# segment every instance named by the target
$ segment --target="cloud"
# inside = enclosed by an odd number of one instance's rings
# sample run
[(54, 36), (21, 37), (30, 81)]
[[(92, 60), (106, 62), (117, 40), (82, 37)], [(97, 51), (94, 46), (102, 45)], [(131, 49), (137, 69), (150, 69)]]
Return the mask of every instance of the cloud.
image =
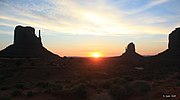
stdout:
[(0, 30), (0, 34), (8, 35), (12, 35), (12, 33), (8, 31), (2, 30)]
[[(2, 9), (0, 13), (0, 19), (4, 21), (9, 21), (9, 25), (12, 22), (16, 22), (16, 24), (30, 25), (39, 28), (54, 31), (58, 34), (67, 34), (90, 35), (95, 35), (112, 36), (116, 36), (124, 34), (135, 34), (133, 35), (140, 34), (163, 34), (167, 33), (170, 29), (160, 26), (149, 25), (151, 24), (162, 23), (167, 21), (166, 17), (159, 16), (140, 14), (138, 18), (135, 16), (124, 13), (123, 9), (118, 9), (110, 4), (108, 0), (99, 0), (92, 2), (92, 0), (83, 1), (81, 0), (48, 0), (37, 2), (37, 1), (32, 4), (26, 3), (22, 0), (22, 2), (15, 2), (6, 0), (6, 1), (0, 2), (1, 8)], [(135, 10), (128, 12), (131, 14), (139, 13), (154, 6), (167, 2), (169, 0), (152, 0), (147, 4)], [(6, 23), (0, 23), (2, 25), (6, 25)]]
[[(140, 7), (139, 5), (137, 6), (136, 7), (136, 8), (132, 10), (129, 10), (125, 13), (132, 15), (130, 14), (134, 14), (142, 12), (153, 7), (167, 2), (171, 0), (149, 0), (149, 2), (145, 3), (141, 3)], [(129, 3), (131, 2), (129, 1), (128, 1)]]

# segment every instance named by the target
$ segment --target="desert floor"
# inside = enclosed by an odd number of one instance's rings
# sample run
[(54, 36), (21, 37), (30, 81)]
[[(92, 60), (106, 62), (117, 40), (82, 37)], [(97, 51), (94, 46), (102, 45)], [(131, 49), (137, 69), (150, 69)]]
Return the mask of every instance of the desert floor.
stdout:
[(22, 59), (18, 58), (0, 58), (0, 100), (180, 100), (180, 65), (180, 59), (156, 59), (146, 58), (143, 60), (138, 60), (136, 61), (128, 59), (129, 60), (124, 60), (118, 57), (100, 58), (68, 58), (56, 59), (52, 59), (46, 60), (31, 58), (26, 58)]

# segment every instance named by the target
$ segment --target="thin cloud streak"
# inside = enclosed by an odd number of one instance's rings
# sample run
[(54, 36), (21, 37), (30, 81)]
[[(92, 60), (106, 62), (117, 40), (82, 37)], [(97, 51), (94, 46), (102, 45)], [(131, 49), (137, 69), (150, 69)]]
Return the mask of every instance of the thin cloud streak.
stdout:
[[(158, 34), (156, 33), (164, 34), (169, 30), (164, 30), (167, 28), (161, 27), (155, 27), (147, 25), (138, 25), (138, 22), (135, 21), (133, 22), (125, 18), (129, 16), (124, 15), (120, 10), (110, 6), (107, 6), (107, 4), (103, 4), (106, 2), (100, 2), (102, 3), (100, 6), (93, 8), (86, 7), (79, 4), (74, 1), (70, 0), (68, 1), (64, 0), (63, 2), (59, 1), (55, 1), (51, 2), (49, 1), (54, 7), (49, 10), (48, 10), (46, 15), (41, 15), (36, 12), (32, 12), (37, 8), (42, 11), (46, 10), (46, 6), (43, 6), (33, 5), (33, 7), (29, 7), (24, 10), (20, 9), (17, 5), (12, 6), (12, 3), (8, 4), (4, 3), (4, 5), (11, 9), (2, 9), (5, 10), (1, 16), (0, 17), (1, 19), (6, 20), (16, 21), (17, 23), (30, 25), (41, 28), (49, 30), (52, 30), (60, 33), (75, 34), (84, 35), (82, 34), (93, 35), (97, 35), (114, 36), (124, 34)], [(100, 19), (104, 19), (102, 22), (97, 20), (97, 22), (94, 22), (88, 19), (84, 18), (84, 14), (86, 14), (87, 13), (92, 13), (96, 16), (102, 18)], [(148, 6), (146, 9), (155, 5), (162, 3), (167, 2), (167, 0), (157, 0), (159, 1), (154, 1), (147, 5)], [(150, 18), (153, 23), (153, 21), (155, 22), (157, 18), (153, 18), (153, 16)], [(9, 15), (9, 12), (13, 9), (12, 15)], [(20, 13), (13, 13), (14, 11)], [(148, 19), (144, 19), (145, 22)], [(165, 21), (167, 20), (163, 20), (161, 21)], [(19, 18), (16, 17), (19, 16)], [(148, 18), (147, 16), (145, 17)]]
[(126, 12), (128, 13), (126, 14), (132, 14), (139, 13), (146, 10), (158, 5), (165, 3), (171, 0), (150, 0), (150, 2), (145, 5), (138, 8), (134, 10)]

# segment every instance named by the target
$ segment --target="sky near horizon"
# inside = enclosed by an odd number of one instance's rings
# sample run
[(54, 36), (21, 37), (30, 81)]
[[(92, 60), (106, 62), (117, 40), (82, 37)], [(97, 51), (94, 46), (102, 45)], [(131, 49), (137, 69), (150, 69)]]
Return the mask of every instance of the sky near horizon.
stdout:
[(99, 52), (103, 56), (118, 56), (122, 54), (126, 50), (124, 50), (128, 43), (133, 42), (136, 44), (136, 50), (139, 54), (144, 55), (154, 55), (166, 49), (168, 44), (168, 34), (180, 25), (180, 0), (0, 0), (0, 50), (4, 49), (4, 48), (13, 43), (14, 28), (18, 25), (29, 26), (33, 26), (36, 30), (36, 34), (38, 34), (38, 30), (41, 30), (42, 36), (42, 41), (45, 47), (49, 50), (61, 56), (91, 56), (93, 52)]

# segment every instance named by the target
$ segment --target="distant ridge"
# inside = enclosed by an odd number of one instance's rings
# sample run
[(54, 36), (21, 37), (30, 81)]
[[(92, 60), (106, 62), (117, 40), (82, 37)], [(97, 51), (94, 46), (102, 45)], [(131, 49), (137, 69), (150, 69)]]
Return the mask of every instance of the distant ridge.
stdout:
[(1, 51), (0, 52), (0, 57), (17, 58), (27, 58), (25, 57), (34, 58), (43, 58), (47, 59), (52, 58), (59, 58), (59, 56), (49, 51), (44, 47), (43, 46), (41, 39), (41, 34), (39, 29), (39, 36), (38, 38), (35, 34), (35, 29), (32, 27), (28, 26), (24, 27), (19, 25), (15, 27), (14, 34), (14, 43)]

